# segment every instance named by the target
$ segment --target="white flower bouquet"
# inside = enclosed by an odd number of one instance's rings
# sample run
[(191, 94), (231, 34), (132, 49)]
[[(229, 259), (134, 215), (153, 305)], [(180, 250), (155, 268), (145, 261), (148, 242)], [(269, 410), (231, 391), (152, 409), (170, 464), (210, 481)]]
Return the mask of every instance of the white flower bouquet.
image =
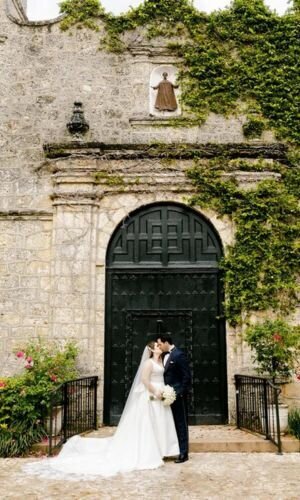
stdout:
[(162, 391), (160, 397), (156, 397), (152, 393), (149, 398), (152, 401), (157, 401), (161, 400), (164, 406), (168, 406), (172, 404), (176, 399), (176, 393), (172, 386), (166, 385)]
[(163, 405), (168, 406), (172, 404), (176, 399), (176, 393), (172, 386), (166, 385), (163, 390), (162, 395), (162, 401)]

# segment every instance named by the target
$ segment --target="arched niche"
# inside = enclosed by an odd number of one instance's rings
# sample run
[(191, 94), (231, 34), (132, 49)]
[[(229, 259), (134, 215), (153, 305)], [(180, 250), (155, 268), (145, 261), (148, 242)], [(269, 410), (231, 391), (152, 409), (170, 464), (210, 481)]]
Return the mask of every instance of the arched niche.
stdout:
[(181, 109), (179, 101), (179, 94), (180, 92), (178, 88), (174, 90), (175, 97), (177, 105), (177, 109), (172, 111), (161, 111), (155, 108), (155, 104), (157, 99), (158, 89), (155, 90), (151, 87), (157, 87), (163, 79), (163, 73), (168, 73), (167, 80), (173, 84), (177, 84), (176, 80), (177, 78), (177, 69), (175, 66), (166, 64), (155, 67), (151, 73), (150, 79), (149, 92), (149, 112), (151, 116), (160, 117), (173, 117), (181, 115)]

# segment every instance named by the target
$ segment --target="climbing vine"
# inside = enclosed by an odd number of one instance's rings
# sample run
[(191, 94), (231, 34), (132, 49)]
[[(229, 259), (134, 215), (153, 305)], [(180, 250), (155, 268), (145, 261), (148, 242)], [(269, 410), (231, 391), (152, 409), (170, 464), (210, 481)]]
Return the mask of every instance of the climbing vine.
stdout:
[[(195, 160), (195, 166), (187, 173), (197, 190), (190, 203), (212, 208), (220, 214), (230, 216), (236, 225), (235, 243), (229, 249), (222, 263), (226, 290), (226, 315), (231, 324), (238, 324), (248, 311), (274, 309), (288, 314), (296, 302), (296, 278), (299, 262), (297, 244), (299, 240), (299, 168), (300, 122), (299, 118), (300, 96), (299, 62), (300, 58), (300, 0), (294, 0), (290, 9), (284, 16), (279, 16), (266, 7), (263, 0), (233, 0), (229, 8), (208, 15), (195, 9), (189, 0), (146, 0), (138, 7), (121, 16), (114, 16), (105, 12), (98, 0), (66, 0), (61, 3), (61, 10), (66, 14), (61, 25), (62, 29), (85, 26), (101, 31), (101, 47), (118, 54), (127, 50), (126, 33), (140, 27), (147, 38), (168, 37), (168, 49), (179, 58), (179, 80), (181, 88), (181, 105), (185, 113), (182, 126), (202, 124), (210, 112), (226, 115), (235, 114), (246, 116), (242, 131), (247, 139), (259, 138), (265, 129), (273, 129), (278, 139), (284, 140), (292, 147), (289, 159), (285, 164), (228, 160), (226, 154), (207, 163)], [(270, 171), (278, 175), (259, 183), (255, 189), (246, 190), (239, 187), (234, 174), (235, 170)]]
[[(196, 162), (194, 167), (188, 171), (188, 175), (197, 189), (197, 194), (193, 196), (191, 203), (213, 208), (221, 214), (230, 216), (236, 225), (235, 244), (229, 247), (227, 254), (222, 263), (224, 273), (226, 292), (226, 301), (225, 306), (227, 319), (234, 325), (241, 322), (250, 311), (273, 309), (284, 314), (290, 313), (297, 302), (297, 274), (299, 270), (299, 248), (297, 244), (300, 234), (299, 215), (299, 189), (300, 177), (298, 169), (277, 163), (268, 165), (262, 160), (255, 164), (244, 161), (228, 161), (223, 158), (218, 158), (211, 161), (209, 167)], [(235, 170), (257, 171), (268, 170), (281, 175), (258, 183), (255, 189), (243, 189), (239, 187), (233, 174)]]
[(79, 27), (86, 26), (98, 30), (100, 25), (105, 32), (102, 38), (102, 46), (111, 51), (120, 52), (126, 50), (126, 32), (140, 27), (145, 29), (146, 36), (150, 38), (163, 36), (169, 38), (169, 49), (180, 57), (179, 72), (182, 106), (202, 123), (210, 112), (225, 114), (242, 113), (248, 117), (248, 123), (244, 127), (246, 138), (259, 137), (264, 128), (272, 127), (279, 138), (300, 144), (300, 122), (299, 118), (300, 98), (300, 82), (298, 65), (300, 58), (300, 15), (299, 0), (294, 0), (293, 6), (285, 16), (278, 16), (267, 7), (262, 0), (233, 0), (230, 8), (214, 12), (209, 15), (195, 9), (189, 0), (146, 0), (138, 7), (120, 16), (116, 16), (106, 13), (98, 0), (64, 0), (61, 4), (61, 11), (66, 14), (61, 23), (62, 30), (75, 25)]
[(97, 19), (105, 17), (105, 12), (98, 0), (65, 0), (60, 3), (60, 12), (66, 14), (60, 24), (60, 28), (64, 31), (75, 25), (79, 28), (83, 28), (84, 27), (98, 31), (99, 27), (97, 23)]

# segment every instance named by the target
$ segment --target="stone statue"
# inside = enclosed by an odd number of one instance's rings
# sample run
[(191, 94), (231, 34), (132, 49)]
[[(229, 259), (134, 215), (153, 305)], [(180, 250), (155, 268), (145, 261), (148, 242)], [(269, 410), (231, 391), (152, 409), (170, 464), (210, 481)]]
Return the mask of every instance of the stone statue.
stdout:
[(158, 91), (155, 103), (155, 108), (160, 111), (175, 111), (177, 108), (177, 103), (175, 94), (174, 89), (178, 89), (178, 85), (175, 85), (167, 79), (169, 73), (165, 72), (162, 75), (163, 79), (158, 85), (152, 88)]

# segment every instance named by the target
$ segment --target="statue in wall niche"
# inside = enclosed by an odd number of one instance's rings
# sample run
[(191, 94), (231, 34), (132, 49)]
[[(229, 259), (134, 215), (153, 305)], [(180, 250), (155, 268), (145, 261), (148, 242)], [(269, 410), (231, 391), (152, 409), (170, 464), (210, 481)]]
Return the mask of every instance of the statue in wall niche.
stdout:
[(155, 103), (155, 109), (162, 111), (175, 111), (177, 108), (177, 102), (174, 90), (179, 87), (168, 80), (168, 72), (162, 73), (163, 79), (158, 85), (151, 88), (158, 91)]

